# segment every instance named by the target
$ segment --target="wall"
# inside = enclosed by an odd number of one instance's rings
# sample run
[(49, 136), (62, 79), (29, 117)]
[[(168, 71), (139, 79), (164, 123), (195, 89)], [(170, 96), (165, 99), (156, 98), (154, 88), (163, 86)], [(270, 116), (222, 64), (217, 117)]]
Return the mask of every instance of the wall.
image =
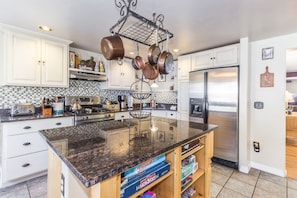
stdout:
[[(253, 141), (260, 141), (260, 152), (258, 153), (253, 151), (253, 147), (251, 145), (251, 166), (255, 168), (269, 172), (277, 175), (284, 176), (286, 175), (285, 160), (285, 97), (286, 83), (285, 79), (286, 71), (286, 49), (289, 48), (297, 47), (297, 33), (293, 34), (252, 42), (250, 43), (251, 57), (251, 66), (250, 64), (251, 74), (250, 86), (251, 96), (250, 101), (251, 111), (250, 120), (251, 136), (249, 144), (252, 145)], [(269, 66), (269, 72), (274, 73), (274, 87), (260, 88), (260, 74), (265, 73), (265, 66)], [(262, 60), (262, 48), (266, 48), (269, 47), (274, 47), (274, 59)], [(264, 102), (264, 109), (259, 110), (252, 107), (255, 101), (260, 101)]]

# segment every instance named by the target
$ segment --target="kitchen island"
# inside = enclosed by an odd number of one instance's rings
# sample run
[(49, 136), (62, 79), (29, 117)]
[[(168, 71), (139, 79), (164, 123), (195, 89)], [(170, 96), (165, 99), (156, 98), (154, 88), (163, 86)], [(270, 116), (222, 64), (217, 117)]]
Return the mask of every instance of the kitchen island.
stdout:
[[(178, 120), (155, 117), (139, 120), (110, 121), (93, 123), (77, 126), (46, 130), (41, 131), (42, 135), (48, 143), (49, 147), (48, 188), (48, 197), (93, 197), (102, 198), (111, 197), (119, 198), (121, 193), (121, 174), (139, 164), (165, 153), (166, 155), (166, 161), (170, 163), (170, 171), (160, 178), (133, 195), (132, 197), (136, 197), (147, 190), (152, 189), (157, 193), (157, 197), (180, 197), (184, 190), (181, 186), (181, 161), (191, 154), (194, 154), (200, 167), (193, 176), (193, 180), (189, 185), (193, 186), (197, 192), (197, 197), (210, 197), (211, 166), (211, 159), (213, 152), (213, 131), (217, 126), (213, 125), (193, 123)], [(181, 152), (197, 139), (199, 143), (192, 150), (184, 154)]]

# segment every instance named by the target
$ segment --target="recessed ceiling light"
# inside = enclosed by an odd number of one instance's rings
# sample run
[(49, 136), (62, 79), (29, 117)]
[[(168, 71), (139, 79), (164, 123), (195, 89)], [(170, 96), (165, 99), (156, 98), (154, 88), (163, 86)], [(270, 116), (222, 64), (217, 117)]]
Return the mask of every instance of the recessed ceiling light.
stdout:
[(38, 28), (44, 31), (48, 31), (48, 32), (52, 31), (52, 28), (48, 27), (49, 26), (39, 25)]
[(134, 55), (136, 53), (132, 52), (129, 52), (130, 55)]
[(178, 51), (179, 53), (179, 49), (173, 49), (173, 52), (177, 53)]

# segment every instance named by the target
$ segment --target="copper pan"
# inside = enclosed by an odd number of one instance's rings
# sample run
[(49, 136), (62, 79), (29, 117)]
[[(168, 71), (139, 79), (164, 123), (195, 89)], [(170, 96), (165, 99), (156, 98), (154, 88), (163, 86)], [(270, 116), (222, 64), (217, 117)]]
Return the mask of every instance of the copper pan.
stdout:
[(143, 74), (145, 77), (146, 78), (150, 80), (153, 80), (157, 78), (159, 74), (159, 72), (156, 66), (152, 66), (147, 62), (146, 64), (145, 62), (145, 66), (142, 70)]

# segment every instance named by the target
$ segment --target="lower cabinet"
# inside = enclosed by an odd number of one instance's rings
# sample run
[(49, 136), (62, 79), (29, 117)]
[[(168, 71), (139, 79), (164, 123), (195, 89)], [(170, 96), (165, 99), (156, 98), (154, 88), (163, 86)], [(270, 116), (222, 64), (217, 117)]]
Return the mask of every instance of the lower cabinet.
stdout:
[(116, 112), (115, 115), (115, 120), (118, 120), (129, 119), (130, 115), (129, 116), (129, 111), (125, 111), (127, 112)]
[(40, 135), (38, 131), (46, 129), (70, 126), (73, 126), (73, 117), (64, 117), (60, 118), (38, 119), (37, 120), (21, 121), (1, 123), (0, 127), (1, 137), (1, 146), (2, 154), (0, 159), (1, 161), (1, 169), (0, 186), (1, 188), (7, 186), (15, 184), (41, 175), (46, 174), (48, 161), (47, 163), (48, 156), (47, 145)]

